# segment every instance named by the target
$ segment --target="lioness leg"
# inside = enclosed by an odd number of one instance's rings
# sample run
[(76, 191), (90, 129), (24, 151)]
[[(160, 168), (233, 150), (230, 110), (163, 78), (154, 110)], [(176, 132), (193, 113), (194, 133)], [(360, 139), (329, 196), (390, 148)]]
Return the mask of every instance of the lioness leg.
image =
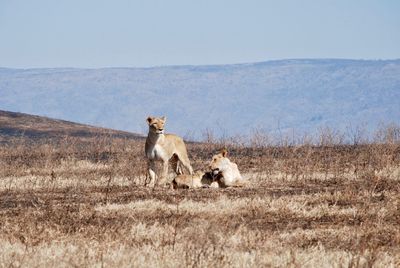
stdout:
[(150, 160), (148, 162), (148, 175), (150, 179), (149, 183), (147, 184), (150, 184), (155, 183), (156, 180), (155, 165), (154, 161)]
[(171, 162), (174, 170), (177, 175), (183, 174), (182, 169), (180, 166), (179, 162), (179, 158), (175, 153), (171, 159)]
[(193, 170), (190, 164), (190, 161), (186, 153), (181, 153), (178, 157), (183, 166), (186, 168), (190, 175), (192, 175), (193, 174)]
[(162, 185), (166, 183), (167, 182), (168, 170), (168, 163), (169, 165), (168, 161), (164, 161), (163, 163), (162, 172), (161, 176), (157, 183), (157, 184)]
[(243, 179), (236, 181), (234, 186), (233, 184), (234, 187), (244, 187), (248, 185), (249, 183), (249, 181), (248, 180), (244, 180)]

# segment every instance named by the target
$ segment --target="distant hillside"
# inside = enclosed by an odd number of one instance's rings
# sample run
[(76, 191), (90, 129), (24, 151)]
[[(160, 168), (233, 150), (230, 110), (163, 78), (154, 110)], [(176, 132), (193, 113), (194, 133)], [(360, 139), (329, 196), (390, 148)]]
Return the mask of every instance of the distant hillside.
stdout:
[(144, 119), (149, 115), (164, 115), (168, 116), (167, 131), (190, 137), (199, 137), (205, 129), (210, 129), (219, 134), (231, 135), (248, 133), (255, 128), (271, 131), (295, 130), (312, 132), (321, 126), (330, 126), (336, 129), (343, 129), (349, 125), (367, 124), (367, 128), (373, 129), (381, 123), (400, 123), (400, 60), (286, 60), (247, 64), (206, 66), (180, 66), (145, 68), (120, 68), (86, 69), (61, 68), (51, 69), (0, 69), (0, 109), (23, 112), (145, 134), (148, 130)]
[(94, 137), (106, 135), (111, 135), (115, 137), (132, 138), (138, 138), (141, 136), (131, 133), (101, 128), (79, 124), (67, 121), (52, 119), (44, 117), (5, 111), (0, 111), (0, 143), (16, 137), (25, 137), (30, 139), (51, 138), (58, 138), (67, 136), (80, 137)]

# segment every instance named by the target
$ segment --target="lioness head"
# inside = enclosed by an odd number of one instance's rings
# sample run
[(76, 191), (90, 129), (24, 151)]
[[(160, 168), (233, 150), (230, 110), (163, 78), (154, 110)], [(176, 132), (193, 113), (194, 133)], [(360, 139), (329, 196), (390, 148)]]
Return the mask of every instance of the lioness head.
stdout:
[(220, 153), (213, 156), (211, 161), (209, 167), (213, 174), (216, 175), (221, 172), (228, 168), (229, 168), (230, 161), (227, 157), (228, 152), (227, 151), (226, 149), (222, 149)]
[(146, 120), (149, 126), (149, 131), (154, 133), (157, 134), (163, 134), (164, 132), (164, 128), (166, 120), (166, 117), (164, 116), (159, 118), (157, 117), (153, 117), (149, 116)]

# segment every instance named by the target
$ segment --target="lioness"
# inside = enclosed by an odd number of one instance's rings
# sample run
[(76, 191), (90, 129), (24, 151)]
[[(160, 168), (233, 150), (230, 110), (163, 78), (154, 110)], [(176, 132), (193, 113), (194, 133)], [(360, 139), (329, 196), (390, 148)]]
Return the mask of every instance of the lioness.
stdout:
[(192, 175), (181, 174), (174, 178), (172, 182), (172, 188), (175, 189), (183, 189), (202, 188), (200, 187), (207, 188), (209, 187), (214, 188), (219, 188), (219, 180), (220, 176), (219, 175), (215, 176), (210, 172), (205, 173), (201, 171), (197, 171)]
[(216, 175), (220, 175), (219, 182), (220, 182), (220, 186), (225, 187), (236, 186), (234, 187), (244, 186), (249, 182), (242, 177), (236, 164), (230, 161), (227, 157), (228, 150), (224, 149), (218, 154), (213, 156), (209, 166), (214, 176)]
[[(166, 117), (157, 118), (149, 116), (147, 122), (149, 126), (149, 130), (145, 145), (145, 153), (148, 160), (148, 172), (150, 179), (150, 183), (154, 182), (162, 185), (162, 184), (166, 183), (168, 172), (168, 168), (169, 160), (171, 159), (173, 164), (174, 170), (177, 174), (182, 174), (179, 162), (188, 170), (189, 174), (194, 174), (188, 157), (186, 147), (182, 138), (172, 134), (164, 134), (164, 128), (166, 120)], [(162, 173), (156, 182), (155, 163), (156, 160), (161, 161), (163, 166)]]

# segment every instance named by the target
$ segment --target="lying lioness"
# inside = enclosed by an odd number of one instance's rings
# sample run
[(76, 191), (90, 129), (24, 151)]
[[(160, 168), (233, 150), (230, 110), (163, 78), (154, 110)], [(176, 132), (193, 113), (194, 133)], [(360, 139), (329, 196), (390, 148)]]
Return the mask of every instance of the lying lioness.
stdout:
[(215, 177), (211, 172), (207, 172), (205, 173), (200, 171), (196, 171), (193, 175), (185, 174), (178, 175), (172, 182), (172, 188), (175, 189), (183, 189), (202, 188), (200, 187), (206, 188), (210, 187), (212, 188), (216, 188), (220, 187), (219, 185), (220, 181), (219, 183), (220, 176), (217, 174)]
[(219, 175), (218, 181), (220, 187), (228, 187), (232, 186), (237, 187), (244, 186), (248, 184), (248, 180), (243, 179), (236, 164), (230, 161), (227, 157), (228, 150), (224, 149), (218, 154), (213, 156), (209, 166), (212, 172), (213, 176)]

